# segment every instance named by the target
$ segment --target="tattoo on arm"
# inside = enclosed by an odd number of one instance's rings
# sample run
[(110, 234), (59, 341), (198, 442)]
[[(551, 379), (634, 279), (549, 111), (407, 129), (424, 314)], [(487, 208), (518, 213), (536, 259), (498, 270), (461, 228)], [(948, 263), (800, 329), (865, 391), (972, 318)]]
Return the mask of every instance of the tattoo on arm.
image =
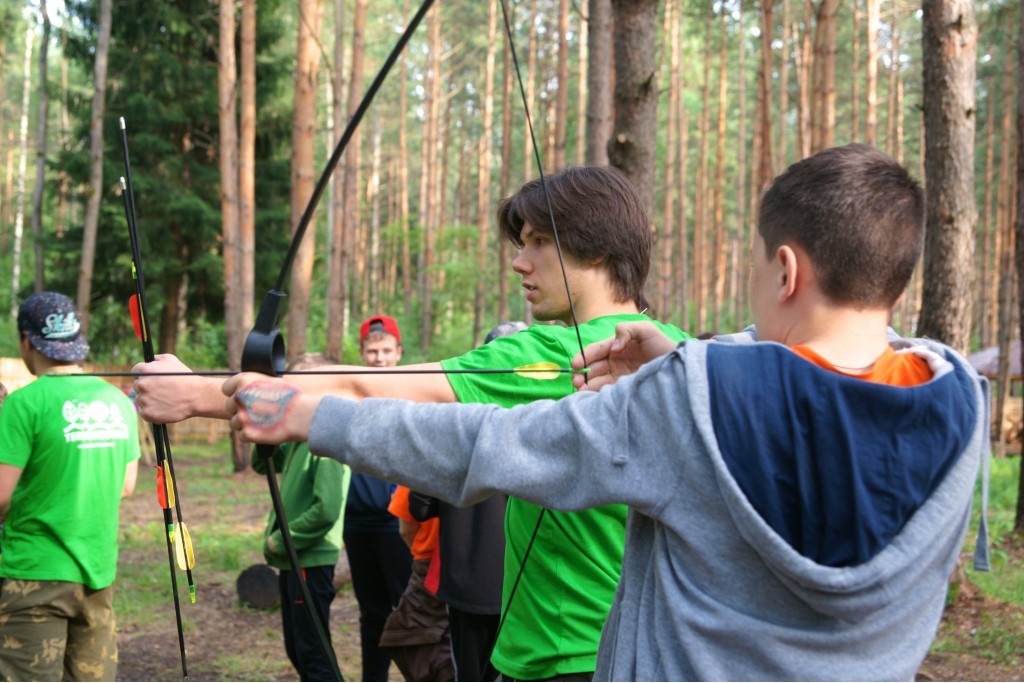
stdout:
[(291, 386), (262, 382), (257, 382), (239, 392), (236, 400), (245, 408), (249, 421), (253, 427), (263, 431), (271, 431), (277, 428), (284, 420), (291, 408), (293, 400), (299, 391)]

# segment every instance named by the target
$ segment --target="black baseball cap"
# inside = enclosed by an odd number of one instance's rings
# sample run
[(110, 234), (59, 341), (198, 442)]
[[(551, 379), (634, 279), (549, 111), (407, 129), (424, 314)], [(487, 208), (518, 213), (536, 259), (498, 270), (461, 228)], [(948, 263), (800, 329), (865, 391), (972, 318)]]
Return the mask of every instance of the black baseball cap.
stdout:
[(34, 348), (51, 360), (67, 362), (77, 362), (82, 360), (88, 355), (89, 346), (81, 331), (81, 326), (77, 308), (74, 302), (67, 296), (56, 292), (40, 292), (30, 296), (20, 305), (18, 313), (18, 330), (26, 335)]

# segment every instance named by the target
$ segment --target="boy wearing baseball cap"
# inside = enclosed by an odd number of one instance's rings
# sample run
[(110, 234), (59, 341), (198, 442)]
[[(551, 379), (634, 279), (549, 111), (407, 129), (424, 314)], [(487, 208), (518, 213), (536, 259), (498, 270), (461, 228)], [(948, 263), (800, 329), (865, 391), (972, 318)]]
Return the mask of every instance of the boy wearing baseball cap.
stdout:
[[(52, 292), (33, 293), (21, 306), (18, 314), (19, 352), (27, 367), (39, 379), (7, 396), (0, 418), (0, 515), (6, 515), (0, 547), (0, 678), (7, 680), (115, 680), (118, 650), (113, 612), (113, 588), (118, 554), (117, 539), (120, 500), (134, 490), (140, 451), (134, 405), (120, 390), (95, 377), (67, 377), (81, 372), (80, 364), (90, 349), (81, 329), (76, 306), (67, 296)], [(47, 656), (54, 651), (63, 653), (60, 657)]]

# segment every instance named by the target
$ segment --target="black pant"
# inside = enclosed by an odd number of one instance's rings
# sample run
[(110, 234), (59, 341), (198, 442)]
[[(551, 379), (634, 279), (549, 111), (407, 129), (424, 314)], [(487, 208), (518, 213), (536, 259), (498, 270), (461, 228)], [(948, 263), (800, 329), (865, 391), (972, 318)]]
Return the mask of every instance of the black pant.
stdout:
[(498, 614), (477, 614), (463, 611), (449, 605), (448, 610), (452, 655), (455, 666), (456, 681), (493, 681), (497, 679), (498, 672), (489, 661), (493, 648), (500, 618)]
[(379, 648), (379, 642), (386, 620), (398, 603), (410, 577), (412, 560), (408, 547), (397, 532), (389, 533), (344, 533), (345, 548), (352, 576), (353, 587), (360, 611), (360, 631), (362, 662), (362, 681), (387, 681), (391, 657)]
[[(282, 570), (279, 574), (279, 587), (281, 598), (281, 610), (285, 648), (290, 661), (300, 676), (300, 681), (336, 681), (335, 674), (304, 601), (298, 576), (291, 570)], [(305, 578), (315, 609), (330, 643), (329, 627), (330, 605), (336, 593), (333, 585), (334, 565), (304, 568)]]

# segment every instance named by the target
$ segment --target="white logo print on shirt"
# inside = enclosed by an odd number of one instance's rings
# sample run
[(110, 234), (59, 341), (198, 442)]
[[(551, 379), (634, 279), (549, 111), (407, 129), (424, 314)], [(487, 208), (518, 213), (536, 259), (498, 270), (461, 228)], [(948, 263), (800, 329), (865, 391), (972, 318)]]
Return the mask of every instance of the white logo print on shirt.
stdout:
[(126, 441), (129, 437), (124, 415), (116, 404), (96, 400), (89, 402), (82, 402), (74, 400), (69, 400), (64, 403), (62, 414), (68, 424), (64, 429), (66, 443), (78, 443), (79, 449), (107, 447), (114, 446), (114, 441)]

